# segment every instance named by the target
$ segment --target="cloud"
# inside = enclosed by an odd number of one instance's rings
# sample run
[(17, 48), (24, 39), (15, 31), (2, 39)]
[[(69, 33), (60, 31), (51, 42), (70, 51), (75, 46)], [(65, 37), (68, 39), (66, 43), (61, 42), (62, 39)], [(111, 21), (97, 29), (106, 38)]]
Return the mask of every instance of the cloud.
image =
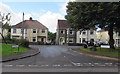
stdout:
[[(56, 32), (57, 24), (58, 19), (66, 19), (63, 17), (65, 16), (59, 13), (56, 13), (42, 9), (40, 11), (41, 13), (38, 12), (24, 13), (24, 20), (27, 20), (31, 17), (33, 17), (33, 20), (37, 20), (47, 27), (48, 28), (50, 32)], [(0, 12), (2, 13), (6, 13), (4, 14), (10, 13), (11, 14), (11, 18), (10, 23), (11, 25), (15, 25), (20, 22), (21, 22), (23, 17), (23, 13), (21, 11), (20, 13), (16, 13), (12, 10), (10, 6), (6, 5), (7, 4), (0, 3), (1, 7), (0, 8)]]
[(68, 2), (72, 2), (76, 0), (64, 0), (66, 1), (59, 6), (61, 6), (60, 11), (63, 15), (64, 15), (68, 14), (66, 13), (67, 7), (66, 7), (68, 4)]
[(39, 21), (47, 27), (49, 28), (49, 31), (54, 32), (56, 32), (57, 24), (58, 19), (64, 19), (64, 16), (60, 15), (62, 14), (57, 13), (53, 13), (49, 11), (46, 12), (46, 13), (41, 16), (40, 15)]
[[(1, 4), (0, 9), (0, 11), (3, 15), (3, 13), (7, 14), (10, 13), (11, 17), (10, 24), (13, 25), (14, 25), (22, 21), (23, 13), (16, 13), (12, 10), (10, 6), (7, 5), (0, 2), (0, 6)], [(24, 20), (25, 18), (25, 20), (29, 19), (30, 16), (31, 18), (31, 14), (25, 14)]]

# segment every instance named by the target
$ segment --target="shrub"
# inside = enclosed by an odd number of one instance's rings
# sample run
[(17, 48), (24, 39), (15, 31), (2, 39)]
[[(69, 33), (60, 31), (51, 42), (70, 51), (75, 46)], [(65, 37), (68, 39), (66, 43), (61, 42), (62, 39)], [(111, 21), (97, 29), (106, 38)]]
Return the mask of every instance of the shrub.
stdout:
[(28, 48), (29, 46), (29, 41), (28, 41), (24, 39), (20, 39), (19, 41), (21, 46), (26, 47)]

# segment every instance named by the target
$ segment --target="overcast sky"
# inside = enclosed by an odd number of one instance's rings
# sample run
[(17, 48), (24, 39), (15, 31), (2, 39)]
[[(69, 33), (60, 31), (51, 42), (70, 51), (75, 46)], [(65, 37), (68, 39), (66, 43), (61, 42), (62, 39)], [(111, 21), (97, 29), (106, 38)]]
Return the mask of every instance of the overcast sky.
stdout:
[(32, 16), (33, 20), (37, 20), (47, 27), (48, 29), (49, 27), (49, 31), (54, 32), (56, 32), (57, 24), (58, 19), (65, 19), (66, 11), (66, 6), (68, 2), (68, 0), (67, 1), (55, 2), (10, 2), (4, 1), (6, 2), (0, 2), (0, 12), (4, 13), (8, 14), (6, 13), (11, 13), (11, 17), (12, 15), (10, 23), (12, 25), (14, 25), (22, 21), (22, 15), (24, 11), (24, 19), (27, 20), (28, 20), (30, 16), (31, 18)]

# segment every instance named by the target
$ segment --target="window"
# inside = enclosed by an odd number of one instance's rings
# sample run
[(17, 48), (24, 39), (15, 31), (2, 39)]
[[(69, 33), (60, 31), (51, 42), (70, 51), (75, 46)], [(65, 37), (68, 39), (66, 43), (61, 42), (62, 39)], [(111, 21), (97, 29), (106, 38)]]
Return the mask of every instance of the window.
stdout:
[(83, 32), (84, 36), (86, 33), (84, 30)]
[(24, 29), (21, 29), (21, 34), (24, 34)]
[(90, 33), (91, 35), (94, 34), (94, 31), (91, 30)]
[(120, 36), (120, 32), (119, 31), (118, 36)]
[(27, 29), (25, 29), (25, 34), (27, 34)]
[(59, 32), (63, 34), (65, 32), (62, 30)]
[(72, 43), (74, 39), (73, 38), (69, 38), (69, 42)]
[(116, 44), (120, 44), (120, 39), (116, 39)]
[(70, 34), (73, 34), (73, 32), (74, 31), (70, 30)]
[(82, 38), (82, 42), (85, 42), (87, 40), (84, 38)]
[(36, 33), (36, 29), (33, 29), (33, 33)]
[(36, 37), (33, 37), (33, 42), (36, 42)]
[(69, 31), (67, 29), (67, 34), (69, 34)]
[(13, 33), (16, 33), (16, 29), (13, 29)]
[(42, 29), (42, 33), (45, 33), (45, 29)]
[(81, 37), (79, 41), (81, 44)]
[(91, 42), (94, 42), (94, 39), (90, 39)]

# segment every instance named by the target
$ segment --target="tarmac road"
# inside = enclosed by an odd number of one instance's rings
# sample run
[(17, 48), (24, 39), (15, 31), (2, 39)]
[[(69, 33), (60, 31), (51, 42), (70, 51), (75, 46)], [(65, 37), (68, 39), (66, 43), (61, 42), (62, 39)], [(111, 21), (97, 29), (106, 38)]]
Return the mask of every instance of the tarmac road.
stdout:
[(118, 63), (117, 61), (107, 60), (109, 59), (94, 58), (87, 56), (82, 55), (75, 52), (69, 49), (72, 48), (80, 48), (82, 47), (74, 46), (62, 46), (52, 45), (54, 46), (50, 45), (30, 45), (30, 47), (35, 48), (39, 48), (40, 50), (40, 54), (36, 55), (37, 56), (29, 57), (27, 58), (14, 61), (13, 61), (2, 63), (2, 71), (5, 72), (118, 72)]

